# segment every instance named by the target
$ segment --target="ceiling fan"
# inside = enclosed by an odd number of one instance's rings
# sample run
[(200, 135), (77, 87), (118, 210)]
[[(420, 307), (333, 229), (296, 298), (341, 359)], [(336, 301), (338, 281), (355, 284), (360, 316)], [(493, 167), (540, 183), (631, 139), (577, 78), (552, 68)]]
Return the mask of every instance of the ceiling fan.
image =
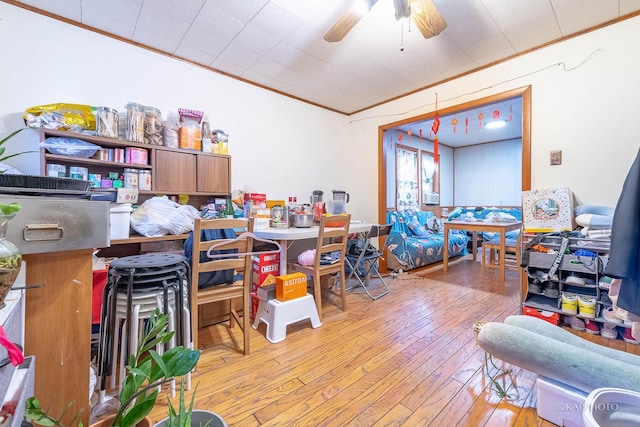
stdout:
[[(447, 24), (437, 9), (432, 0), (394, 0), (395, 16), (396, 20), (411, 17), (422, 34), (426, 39), (436, 36), (446, 28)], [(343, 39), (346, 35), (359, 21), (379, 0), (358, 0), (360, 4), (356, 3), (346, 11), (325, 35), (324, 39), (329, 42), (337, 42)]]

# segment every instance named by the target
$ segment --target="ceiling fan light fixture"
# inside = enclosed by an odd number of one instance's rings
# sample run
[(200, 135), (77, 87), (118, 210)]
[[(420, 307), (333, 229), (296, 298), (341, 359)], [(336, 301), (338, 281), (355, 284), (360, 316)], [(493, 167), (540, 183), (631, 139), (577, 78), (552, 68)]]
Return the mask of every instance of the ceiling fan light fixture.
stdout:
[(395, 20), (400, 20), (405, 18), (409, 18), (411, 15), (411, 8), (408, 0), (394, 0), (395, 16)]
[(488, 129), (496, 129), (500, 128), (505, 127), (507, 123), (506, 120), (495, 120), (485, 124), (485, 127)]

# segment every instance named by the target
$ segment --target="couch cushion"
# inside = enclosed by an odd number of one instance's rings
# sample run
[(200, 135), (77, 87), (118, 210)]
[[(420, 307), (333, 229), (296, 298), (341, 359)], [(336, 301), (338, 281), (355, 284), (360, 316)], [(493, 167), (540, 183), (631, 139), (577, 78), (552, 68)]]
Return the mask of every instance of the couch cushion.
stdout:
[(405, 233), (407, 236), (424, 237), (428, 237), (430, 233), (425, 227), (428, 218), (433, 216), (433, 212), (408, 209), (400, 211), (389, 211), (387, 214), (387, 223), (393, 224), (393, 231)]

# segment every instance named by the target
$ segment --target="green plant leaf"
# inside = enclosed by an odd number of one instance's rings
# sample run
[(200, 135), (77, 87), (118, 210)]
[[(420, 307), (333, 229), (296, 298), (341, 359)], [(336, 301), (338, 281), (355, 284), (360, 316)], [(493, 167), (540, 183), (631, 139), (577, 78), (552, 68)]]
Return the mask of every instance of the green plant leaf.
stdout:
[(153, 368), (149, 378), (155, 380), (163, 375), (173, 377), (177, 377), (185, 375), (193, 370), (202, 351), (185, 348), (180, 346), (167, 350), (162, 356), (163, 362), (164, 360), (165, 370), (161, 369), (157, 364)]
[[(11, 155), (5, 156), (4, 155), (5, 151), (5, 147), (3, 145), (10, 139), (20, 132), (29, 128), (22, 128), (13, 132), (6, 137), (1, 140), (0, 141), (0, 162), (4, 162), (6, 160), (14, 157), (20, 155), (28, 153), (37, 152), (37, 150), (32, 150), (20, 152)], [(2, 173), (1, 171), (0, 174)]]
[(155, 404), (158, 392), (157, 389), (150, 394), (141, 399), (136, 400), (135, 405), (131, 407), (128, 411), (126, 411), (119, 424), (120, 427), (133, 427), (149, 414)]
[[(150, 355), (153, 359), (155, 363), (155, 366), (150, 374), (150, 378), (154, 381), (161, 377), (172, 377), (173, 375), (168, 371), (163, 358), (160, 354), (155, 351), (150, 350)], [(161, 375), (160, 376), (156, 378), (157, 375)]]
[(9, 215), (17, 213), (21, 208), (21, 204), (15, 202), (14, 203), (6, 204), (0, 203), (0, 211), (5, 215)]

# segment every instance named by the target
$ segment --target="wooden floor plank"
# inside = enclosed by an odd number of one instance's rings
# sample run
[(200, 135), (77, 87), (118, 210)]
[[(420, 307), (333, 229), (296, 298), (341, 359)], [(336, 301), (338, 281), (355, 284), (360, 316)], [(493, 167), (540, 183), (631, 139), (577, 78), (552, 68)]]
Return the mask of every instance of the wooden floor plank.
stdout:
[[(242, 336), (237, 328), (231, 329), (222, 324), (200, 329), (200, 342), (205, 347), (196, 373), (192, 374), (192, 385), (199, 384), (194, 407), (218, 412), (232, 427), (285, 426), (505, 426), (553, 426), (536, 414), (535, 374), (516, 367), (510, 373), (502, 374), (493, 367), (491, 371), (510, 396), (501, 399), (486, 374), (484, 353), (476, 344), (472, 326), (477, 320), (502, 321), (506, 316), (519, 313), (520, 287), (517, 272), (507, 271), (504, 284), (497, 280), (498, 274), (493, 270), (483, 273), (479, 262), (468, 258), (452, 264), (446, 274), (437, 268), (387, 278), (391, 293), (373, 302), (359, 287), (348, 293), (348, 311), (344, 311), (333, 301), (323, 302), (322, 327), (313, 329), (308, 321), (288, 326), (286, 339), (276, 345), (266, 341), (264, 323), (251, 332), (251, 354), (245, 356), (237, 349)], [(156, 422), (166, 416), (168, 393), (164, 388), (150, 417)], [(637, 352), (637, 346), (592, 336), (585, 339)]]

